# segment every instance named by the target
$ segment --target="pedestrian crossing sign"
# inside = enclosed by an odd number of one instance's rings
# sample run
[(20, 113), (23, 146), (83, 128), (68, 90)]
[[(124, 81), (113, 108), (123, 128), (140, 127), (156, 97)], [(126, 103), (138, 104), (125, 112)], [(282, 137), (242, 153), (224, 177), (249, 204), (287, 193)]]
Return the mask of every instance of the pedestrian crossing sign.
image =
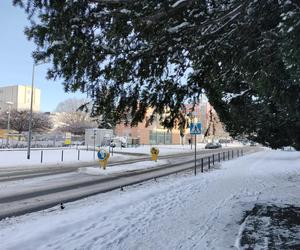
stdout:
[(191, 123), (190, 126), (190, 134), (195, 134), (193, 135), (201, 134), (201, 127), (202, 129), (201, 123)]

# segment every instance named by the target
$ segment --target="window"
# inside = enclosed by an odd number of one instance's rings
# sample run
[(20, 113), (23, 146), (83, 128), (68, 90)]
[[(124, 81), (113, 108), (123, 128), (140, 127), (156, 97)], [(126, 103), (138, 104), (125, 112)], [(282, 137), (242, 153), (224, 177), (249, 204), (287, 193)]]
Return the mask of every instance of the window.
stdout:
[(166, 132), (151, 130), (149, 136), (149, 143), (152, 144), (172, 144), (172, 134), (170, 132)]

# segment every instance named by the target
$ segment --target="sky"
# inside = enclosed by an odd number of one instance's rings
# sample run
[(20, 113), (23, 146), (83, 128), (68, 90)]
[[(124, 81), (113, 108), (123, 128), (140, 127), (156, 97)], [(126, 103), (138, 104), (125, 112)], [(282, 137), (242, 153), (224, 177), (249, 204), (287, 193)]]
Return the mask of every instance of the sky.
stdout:
[[(24, 28), (30, 24), (23, 10), (18, 7), (12, 6), (12, 0), (0, 0), (0, 29), (1, 33), (0, 42), (0, 87), (12, 85), (31, 85), (32, 77), (32, 70), (33, 62), (32, 53), (35, 49), (35, 46), (33, 42), (28, 40), (24, 33)], [(46, 72), (50, 65), (44, 64), (46, 65), (40, 65), (35, 68), (35, 86), (41, 90), (41, 111), (45, 112), (52, 111), (56, 108), (57, 104), (67, 99), (76, 97), (77, 98), (85, 98), (86, 95), (79, 93), (65, 93), (62, 85), (60, 81), (50, 81), (46, 79)]]

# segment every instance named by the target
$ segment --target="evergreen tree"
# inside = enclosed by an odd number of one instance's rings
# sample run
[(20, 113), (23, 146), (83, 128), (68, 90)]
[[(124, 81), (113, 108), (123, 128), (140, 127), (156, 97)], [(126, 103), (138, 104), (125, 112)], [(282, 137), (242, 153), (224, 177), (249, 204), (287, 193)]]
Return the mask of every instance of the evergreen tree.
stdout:
[(227, 130), (232, 136), (241, 135), (275, 148), (290, 144), (300, 150), (300, 36), (300, 0), (139, 0), (50, 0), (13, 0), (14, 4), (24, 7), (31, 19), (31, 25), (25, 32), (38, 45), (33, 57), (37, 60), (51, 59), (54, 67), (48, 71), (48, 78), (62, 77), (66, 92), (80, 90), (88, 93), (94, 101), (94, 115), (106, 115), (113, 111), (112, 117), (115, 122), (130, 121), (131, 125), (135, 125), (144, 118), (147, 108), (151, 106), (156, 114), (168, 111), (163, 121), (165, 126), (172, 127), (176, 124), (184, 126), (184, 103), (194, 101), (205, 90), (211, 103), (218, 113)]

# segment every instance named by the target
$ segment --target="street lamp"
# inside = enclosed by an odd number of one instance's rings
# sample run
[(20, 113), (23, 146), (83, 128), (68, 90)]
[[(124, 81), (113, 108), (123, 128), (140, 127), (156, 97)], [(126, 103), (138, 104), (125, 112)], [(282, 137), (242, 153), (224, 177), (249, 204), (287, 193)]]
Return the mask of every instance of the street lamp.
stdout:
[(37, 66), (45, 63), (47, 62), (43, 62), (41, 63), (37, 63), (39, 64), (34, 63), (33, 65), (32, 72), (32, 76), (31, 93), (30, 111), (29, 124), (28, 142), (27, 157), (27, 159), (30, 159), (31, 148), (32, 132), (32, 126), (33, 108), (33, 98), (34, 86), (34, 82), (35, 66)]
[(13, 104), (13, 102), (6, 102), (7, 106), (8, 104), (8, 109), (7, 114), (8, 114), (7, 129), (7, 135), (6, 146), (7, 148), (9, 144), (9, 140), (10, 126), (10, 117), (11, 107)]

